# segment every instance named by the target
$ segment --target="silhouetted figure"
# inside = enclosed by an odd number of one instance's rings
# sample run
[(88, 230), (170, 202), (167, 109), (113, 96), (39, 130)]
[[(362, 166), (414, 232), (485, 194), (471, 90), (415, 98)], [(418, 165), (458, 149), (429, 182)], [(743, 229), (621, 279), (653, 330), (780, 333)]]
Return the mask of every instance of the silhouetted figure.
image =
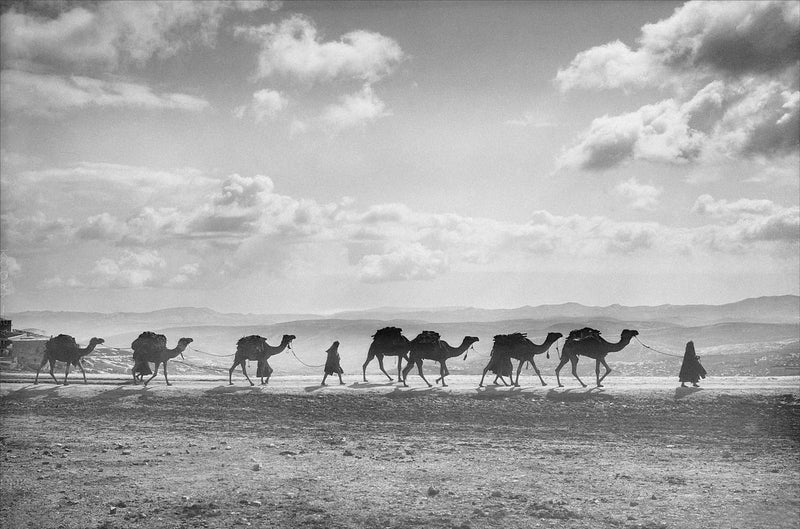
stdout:
[(321, 385), (326, 385), (325, 381), (328, 376), (335, 374), (338, 376), (340, 384), (344, 384), (341, 377), (343, 370), (340, 364), (340, 356), (338, 352), (339, 341), (334, 341), (330, 348), (326, 351), (327, 355), (326, 363), (324, 369), (324, 376)]
[(699, 358), (696, 354), (693, 341), (687, 342), (685, 352), (679, 374), (679, 379), (681, 383), (681, 387), (686, 387), (685, 382), (691, 382), (694, 387), (699, 387), (698, 384), (700, 378), (705, 378), (707, 373), (703, 366), (700, 363)]

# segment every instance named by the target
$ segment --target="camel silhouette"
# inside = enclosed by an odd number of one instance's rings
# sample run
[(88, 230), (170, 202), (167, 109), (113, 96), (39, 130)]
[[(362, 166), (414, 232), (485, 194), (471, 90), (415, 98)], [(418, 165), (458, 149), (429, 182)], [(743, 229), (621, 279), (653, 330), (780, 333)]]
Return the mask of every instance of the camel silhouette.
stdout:
[[(563, 387), (560, 381), (559, 372), (567, 362), (571, 362), (573, 375), (583, 387), (587, 386), (580, 378), (577, 373), (577, 364), (580, 356), (596, 359), (596, 373), (597, 387), (603, 387), (602, 380), (612, 371), (604, 358), (610, 353), (620, 351), (629, 344), (632, 338), (638, 335), (638, 331), (625, 329), (621, 333), (620, 341), (616, 343), (611, 343), (602, 338), (599, 332), (588, 328), (572, 331), (568, 337), (563, 347), (560, 362), (555, 371), (559, 387)], [(600, 374), (600, 367), (601, 363), (606, 370), (601, 378)]]
[(44, 355), (36, 373), (34, 384), (38, 384), (38, 377), (41, 369), (48, 361), (50, 365), (49, 374), (57, 385), (58, 383), (53, 372), (56, 361), (66, 362), (64, 385), (68, 385), (68, 376), (70, 369), (70, 364), (79, 367), (83, 375), (84, 384), (88, 384), (85, 371), (82, 362), (82, 358), (92, 352), (97, 345), (104, 343), (104, 339), (95, 337), (91, 338), (88, 346), (84, 348), (79, 347), (74, 337), (65, 334), (61, 334), (46, 341)]

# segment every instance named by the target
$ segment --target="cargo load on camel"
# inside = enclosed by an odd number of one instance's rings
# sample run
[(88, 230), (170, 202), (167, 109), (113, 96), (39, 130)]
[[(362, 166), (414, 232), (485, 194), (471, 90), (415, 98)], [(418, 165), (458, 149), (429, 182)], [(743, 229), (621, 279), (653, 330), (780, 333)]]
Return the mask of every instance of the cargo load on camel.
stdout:
[(600, 338), (601, 332), (595, 329), (585, 327), (585, 328), (573, 330), (570, 333), (567, 338), (568, 341), (598, 340), (602, 339)]

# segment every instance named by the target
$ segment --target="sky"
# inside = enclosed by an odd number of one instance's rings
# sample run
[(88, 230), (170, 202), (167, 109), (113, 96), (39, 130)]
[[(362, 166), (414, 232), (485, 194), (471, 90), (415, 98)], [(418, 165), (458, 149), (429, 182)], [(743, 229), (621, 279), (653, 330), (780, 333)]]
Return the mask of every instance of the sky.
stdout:
[(754, 296), (800, 294), (800, 2), (294, 2), (290, 1), (114, 2), (3, 2), (0, 23), (0, 254), (3, 313), (38, 310), (116, 312), (194, 306), (228, 312), (321, 313), (363, 308), (465, 306), (500, 308), (570, 302), (594, 305), (722, 304)]

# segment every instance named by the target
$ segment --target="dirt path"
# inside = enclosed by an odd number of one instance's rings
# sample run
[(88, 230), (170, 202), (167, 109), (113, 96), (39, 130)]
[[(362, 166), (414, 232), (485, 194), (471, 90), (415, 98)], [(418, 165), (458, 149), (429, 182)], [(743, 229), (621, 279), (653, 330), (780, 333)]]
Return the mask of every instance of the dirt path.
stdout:
[(97, 385), (1, 384), (0, 525), (11, 528), (258, 527), (425, 527), (448, 528), (514, 527), (631, 528), (692, 527), (797, 527), (800, 520), (800, 386), (797, 378), (706, 380), (701, 390), (676, 390), (674, 380), (614, 378), (604, 390), (541, 387), (476, 389), (474, 377), (452, 378), (450, 389), (426, 389), (419, 378), (409, 390), (381, 384), (354, 384), (318, 388), (318, 378), (288, 377), (274, 379), (269, 387), (229, 386), (218, 381), (178, 380), (169, 388), (160, 380), (151, 387)]

